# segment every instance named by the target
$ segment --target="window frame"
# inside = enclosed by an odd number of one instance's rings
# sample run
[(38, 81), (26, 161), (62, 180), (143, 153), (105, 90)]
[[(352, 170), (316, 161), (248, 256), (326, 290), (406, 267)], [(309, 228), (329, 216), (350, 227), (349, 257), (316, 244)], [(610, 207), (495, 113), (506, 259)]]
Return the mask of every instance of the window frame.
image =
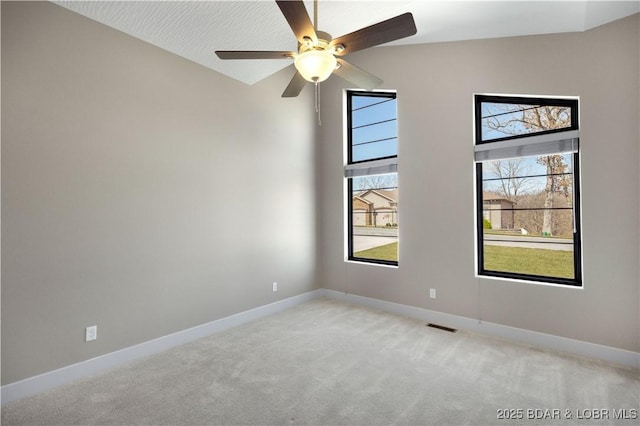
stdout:
[[(474, 134), (476, 146), (511, 140), (521, 141), (521, 145), (527, 145), (526, 139), (533, 138), (543, 135), (575, 131), (579, 131), (579, 101), (575, 98), (556, 98), (485, 95), (475, 94), (474, 99)], [(567, 278), (488, 270), (484, 269), (484, 240), (483, 165), (484, 161), (475, 161), (476, 220), (477, 262), (476, 272), (479, 277), (498, 278), (536, 283), (554, 284), (558, 285), (582, 288), (583, 282), (582, 270), (580, 188), (580, 152), (579, 149), (571, 153), (572, 163), (572, 179), (573, 201), (572, 205), (574, 222), (573, 239), (573, 258), (574, 278)], [(563, 106), (571, 109), (571, 126), (560, 129), (554, 129), (482, 141), (482, 103), (527, 104), (545, 106)], [(527, 155), (523, 155), (515, 158), (523, 158)]]
[[(476, 94), (474, 98), (474, 103), (475, 119), (474, 123), (475, 133), (475, 145), (487, 144), (509, 140), (514, 140), (528, 138), (534, 136), (564, 132), (572, 130), (579, 130), (579, 116), (578, 99), (568, 98), (554, 98), (513, 96), (485, 95)], [(519, 135), (506, 136), (502, 138), (491, 139), (486, 141), (482, 139), (482, 121), (477, 119), (481, 114), (481, 103), (527, 104), (539, 104), (542, 106), (559, 106), (571, 108), (571, 126), (558, 129), (552, 129)]]
[[(346, 261), (361, 262), (369, 264), (392, 266), (398, 267), (400, 261), (364, 258), (354, 256), (353, 227), (353, 180), (357, 176), (348, 176), (347, 173), (348, 166), (359, 165), (393, 164), (397, 167), (397, 161), (398, 155), (383, 156), (364, 160), (353, 161), (352, 148), (353, 139), (352, 134), (352, 96), (360, 96), (384, 98), (397, 100), (397, 93), (394, 91), (375, 91), (353, 90), (346, 90), (346, 157), (345, 174), (347, 193), (347, 252)], [(366, 175), (371, 176), (389, 173), (372, 173)], [(396, 108), (396, 124), (398, 118)], [(391, 173), (395, 173), (397, 178), (397, 170)]]

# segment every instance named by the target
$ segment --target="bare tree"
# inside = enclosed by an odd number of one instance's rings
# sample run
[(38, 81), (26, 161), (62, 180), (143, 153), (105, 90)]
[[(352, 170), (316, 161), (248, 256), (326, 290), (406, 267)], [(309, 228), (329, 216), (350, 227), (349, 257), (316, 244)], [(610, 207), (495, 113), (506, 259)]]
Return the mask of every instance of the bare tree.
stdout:
[[(523, 130), (534, 132), (569, 127), (571, 118), (570, 113), (570, 108), (562, 106), (509, 105), (503, 105), (501, 111), (487, 118), (484, 124), (487, 128), (507, 134), (523, 134)], [(553, 236), (553, 216), (554, 198), (557, 193), (563, 193), (566, 197), (572, 185), (571, 178), (567, 173), (568, 166), (564, 161), (564, 156), (557, 154), (538, 157), (537, 162), (546, 167), (546, 178), (542, 235)]]
[(542, 235), (549, 236), (553, 235), (553, 218), (552, 214), (554, 206), (556, 193), (561, 193), (567, 198), (571, 184), (570, 179), (566, 173), (567, 165), (561, 155), (549, 155), (540, 157), (537, 160), (539, 164), (546, 166), (547, 174), (545, 189), (544, 210)]
[[(545, 210), (538, 208), (544, 204), (546, 193), (544, 189), (535, 193), (526, 194), (521, 197), (518, 205), (519, 209), (515, 215), (515, 228), (525, 228), (529, 233), (536, 234), (541, 234), (543, 229), (544, 223)], [(554, 214), (546, 220), (551, 222), (551, 231), (552, 235), (566, 238), (571, 238), (573, 230), (573, 216), (570, 209), (572, 200), (570, 195), (564, 196), (557, 195), (554, 199), (554, 206), (560, 210), (554, 210)]]
[(370, 175), (354, 178), (354, 190), (359, 191), (365, 191), (371, 189), (392, 189), (397, 187), (397, 179), (396, 175), (386, 174), (388, 175)]
[(498, 186), (500, 195), (517, 204), (522, 194), (527, 192), (530, 181), (530, 167), (521, 159), (511, 159), (507, 160), (496, 160), (488, 163), (490, 171), (493, 172), (498, 179)]
[[(542, 234), (550, 236), (553, 235), (552, 224), (553, 220), (552, 213), (554, 205), (554, 198), (556, 193), (561, 192), (566, 195), (571, 184), (566, 174), (567, 166), (562, 155), (555, 154), (541, 157), (537, 160), (539, 164), (546, 166), (547, 178), (546, 177), (543, 225)], [(546, 130), (567, 127), (570, 125), (570, 112), (568, 108), (555, 106), (544, 106), (523, 111), (522, 116), (523, 124), (527, 129), (540, 130)]]

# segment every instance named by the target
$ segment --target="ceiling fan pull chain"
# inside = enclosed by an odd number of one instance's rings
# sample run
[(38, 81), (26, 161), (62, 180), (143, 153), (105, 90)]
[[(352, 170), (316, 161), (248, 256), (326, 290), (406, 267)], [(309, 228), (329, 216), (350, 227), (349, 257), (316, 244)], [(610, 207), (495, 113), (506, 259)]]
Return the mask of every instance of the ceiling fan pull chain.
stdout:
[(318, 125), (321, 126), (320, 104), (320, 100), (319, 83), (317, 79), (314, 81), (315, 103), (315, 110), (317, 114), (318, 121)]

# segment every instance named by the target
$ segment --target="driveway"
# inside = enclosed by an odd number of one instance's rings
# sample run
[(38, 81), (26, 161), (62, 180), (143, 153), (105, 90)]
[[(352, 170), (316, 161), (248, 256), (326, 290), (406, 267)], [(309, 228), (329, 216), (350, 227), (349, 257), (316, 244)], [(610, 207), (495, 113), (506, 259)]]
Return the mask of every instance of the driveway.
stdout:
[[(484, 243), (488, 245), (542, 249), (569, 251), (573, 251), (573, 241), (569, 239), (528, 236), (514, 236), (487, 234), (484, 238)], [(393, 243), (398, 241), (397, 233), (397, 229), (391, 230), (388, 229), (378, 230), (367, 229), (369, 234), (373, 233), (386, 234), (388, 235), (358, 235), (354, 233), (353, 240), (354, 252), (365, 250)]]
[(517, 236), (503, 235), (485, 234), (484, 239), (484, 243), (488, 245), (529, 248), (555, 250), (573, 251), (573, 240), (561, 238), (538, 237), (532, 236)]
[(365, 236), (353, 235), (353, 251), (356, 252), (364, 250), (393, 243), (398, 241), (397, 236)]

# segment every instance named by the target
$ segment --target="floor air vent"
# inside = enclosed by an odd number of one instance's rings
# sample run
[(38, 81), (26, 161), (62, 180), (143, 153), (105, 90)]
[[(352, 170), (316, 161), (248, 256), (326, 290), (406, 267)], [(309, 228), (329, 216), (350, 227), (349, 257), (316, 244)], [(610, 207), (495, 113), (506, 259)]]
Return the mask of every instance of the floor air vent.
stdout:
[(428, 323), (427, 326), (449, 332), (453, 333), (457, 332), (457, 329), (452, 328), (437, 324), (432, 323)]

